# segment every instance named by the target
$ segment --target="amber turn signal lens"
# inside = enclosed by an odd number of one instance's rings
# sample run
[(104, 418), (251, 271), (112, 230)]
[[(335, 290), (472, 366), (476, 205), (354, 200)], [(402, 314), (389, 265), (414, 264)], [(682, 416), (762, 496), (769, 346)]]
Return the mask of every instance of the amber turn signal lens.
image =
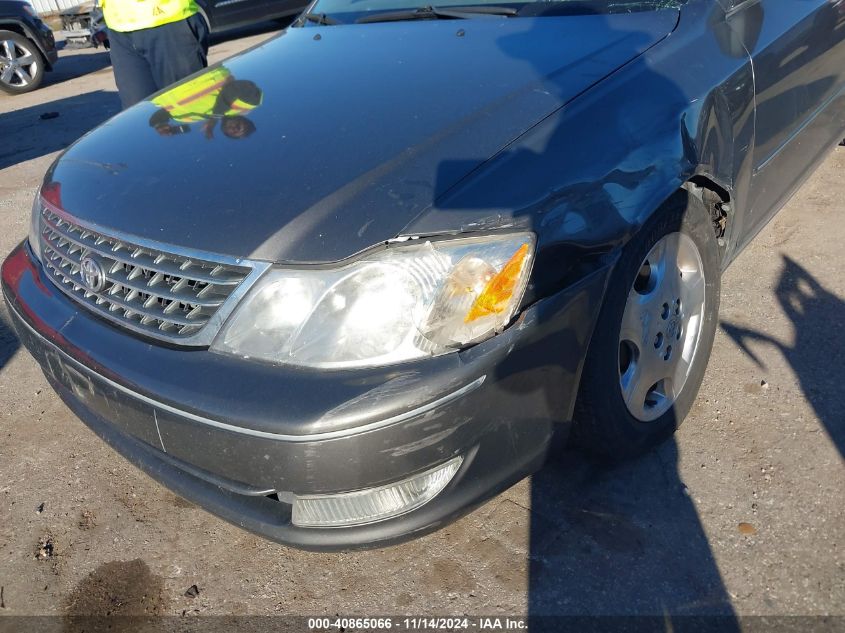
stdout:
[(501, 271), (489, 280), (484, 289), (474, 302), (470, 310), (465, 318), (465, 322), (468, 323), (480, 318), (501, 313), (508, 309), (513, 294), (529, 252), (529, 244), (523, 244), (503, 267)]

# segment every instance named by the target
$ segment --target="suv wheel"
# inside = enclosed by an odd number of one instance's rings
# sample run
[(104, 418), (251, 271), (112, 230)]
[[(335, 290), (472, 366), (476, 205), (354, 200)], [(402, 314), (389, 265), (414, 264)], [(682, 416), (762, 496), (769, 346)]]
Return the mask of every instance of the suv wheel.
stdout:
[(45, 67), (44, 61), (38, 49), (31, 41), (17, 33), (0, 29), (0, 89), (11, 94), (18, 94), (32, 91), (40, 85), (44, 75)]
[(709, 358), (717, 326), (720, 286), (719, 249), (707, 208), (693, 193), (682, 191), (648, 221), (635, 237), (627, 244), (612, 275), (583, 370), (572, 432), (574, 442), (592, 454), (605, 459), (617, 459), (640, 454), (669, 437), (688, 414), (702, 381)]

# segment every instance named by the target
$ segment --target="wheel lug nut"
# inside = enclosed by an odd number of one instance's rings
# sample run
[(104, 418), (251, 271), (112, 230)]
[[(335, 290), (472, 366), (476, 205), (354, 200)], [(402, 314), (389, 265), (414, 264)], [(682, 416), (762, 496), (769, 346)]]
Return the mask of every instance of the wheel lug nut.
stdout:
[(672, 345), (668, 346), (664, 355), (664, 360), (667, 361), (670, 359), (672, 352)]
[(654, 344), (655, 349), (659, 349), (662, 347), (664, 340), (664, 336), (662, 332), (660, 332), (656, 335), (655, 339)]
[(668, 319), (670, 312), (670, 308), (668, 303), (664, 303), (662, 306), (661, 314), (661, 318), (664, 320)]

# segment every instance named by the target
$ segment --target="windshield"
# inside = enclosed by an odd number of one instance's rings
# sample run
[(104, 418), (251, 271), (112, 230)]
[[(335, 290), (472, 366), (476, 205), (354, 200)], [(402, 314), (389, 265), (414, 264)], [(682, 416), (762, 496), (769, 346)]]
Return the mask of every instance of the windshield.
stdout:
[[(430, 18), (441, 17), (426, 11), (432, 7), (439, 9), (482, 8), (510, 8), (516, 10), (514, 17), (524, 17), (546, 15), (579, 15), (635, 12), (680, 7), (686, 0), (509, 0), (501, 1), (489, 0), (317, 0), (306, 13), (306, 16), (330, 16), (331, 20), (314, 19), (301, 21), (302, 23), (319, 24), (328, 24), (354, 22), (380, 13), (419, 12), (421, 18)], [(476, 13), (476, 15), (496, 15), (495, 10), (488, 13)], [(511, 16), (502, 10), (502, 17)], [(453, 13), (446, 17), (456, 17)]]

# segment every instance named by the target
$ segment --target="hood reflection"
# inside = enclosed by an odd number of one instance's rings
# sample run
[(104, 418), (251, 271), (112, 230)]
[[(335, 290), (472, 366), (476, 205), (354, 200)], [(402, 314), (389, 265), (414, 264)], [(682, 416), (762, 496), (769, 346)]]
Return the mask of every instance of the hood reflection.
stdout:
[(152, 103), (160, 108), (150, 117), (149, 124), (160, 135), (166, 137), (190, 132), (193, 124), (198, 124), (204, 136), (213, 140), (215, 128), (219, 122), (221, 134), (232, 139), (241, 139), (249, 136), (256, 131), (255, 124), (246, 116), (263, 102), (263, 92), (254, 82), (235, 78), (226, 66), (219, 66), (172, 88), (152, 99)]

